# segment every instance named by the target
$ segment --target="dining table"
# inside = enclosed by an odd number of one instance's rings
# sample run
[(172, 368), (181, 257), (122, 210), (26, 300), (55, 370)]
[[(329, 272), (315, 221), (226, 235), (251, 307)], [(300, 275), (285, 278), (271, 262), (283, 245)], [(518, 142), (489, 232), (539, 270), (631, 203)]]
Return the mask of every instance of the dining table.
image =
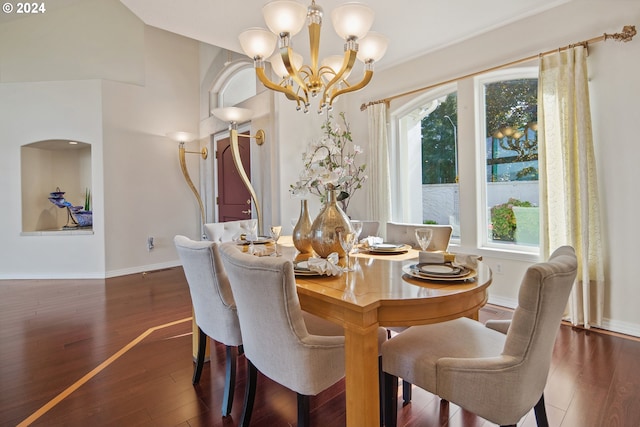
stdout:
[[(463, 280), (431, 280), (410, 272), (410, 268), (418, 263), (419, 251), (406, 247), (404, 251), (375, 253), (362, 249), (351, 255), (351, 270), (336, 275), (296, 274), (297, 293), (303, 310), (343, 326), (345, 335), (345, 369), (346, 425), (350, 427), (376, 426), (380, 423), (379, 370), (378, 328), (383, 327), (404, 327), (441, 322), (467, 316), (477, 320), (479, 309), (488, 301), (488, 288), (492, 280), (492, 273), (489, 267), (482, 262)], [(286, 256), (301, 256), (294, 248), (290, 236), (283, 236), (278, 243)]]

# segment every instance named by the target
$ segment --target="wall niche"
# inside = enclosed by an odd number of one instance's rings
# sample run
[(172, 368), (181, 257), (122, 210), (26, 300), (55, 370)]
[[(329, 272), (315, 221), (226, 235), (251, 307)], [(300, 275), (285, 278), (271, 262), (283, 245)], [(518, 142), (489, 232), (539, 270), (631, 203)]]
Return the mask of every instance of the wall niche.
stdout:
[(84, 142), (54, 139), (25, 144), (21, 148), (21, 184), (22, 206), (22, 234), (61, 231), (66, 233), (79, 231), (92, 233), (92, 226), (76, 227), (66, 208), (59, 207), (49, 200), (50, 193), (58, 191), (64, 192), (64, 200), (75, 206), (85, 206), (85, 194), (91, 191), (92, 174), (91, 165), (91, 144)]

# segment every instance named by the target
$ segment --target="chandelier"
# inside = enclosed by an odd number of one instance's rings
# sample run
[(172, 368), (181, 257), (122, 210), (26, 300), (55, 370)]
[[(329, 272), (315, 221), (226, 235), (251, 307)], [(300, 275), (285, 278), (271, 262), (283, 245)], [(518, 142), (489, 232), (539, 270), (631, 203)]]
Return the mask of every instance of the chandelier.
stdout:
[[(369, 31), (374, 19), (374, 12), (369, 6), (359, 3), (346, 3), (334, 9), (331, 15), (335, 31), (345, 42), (343, 56), (338, 55), (330, 56), (319, 62), (319, 50), (323, 11), (313, 0), (308, 8), (294, 0), (277, 0), (267, 3), (263, 8), (264, 19), (270, 31), (262, 28), (250, 28), (238, 35), (243, 51), (253, 60), (258, 79), (269, 89), (284, 93), (287, 98), (297, 103), (297, 110), (302, 110), (307, 113), (311, 97), (320, 97), (318, 112), (331, 108), (333, 101), (340, 95), (361, 89), (369, 83), (373, 75), (373, 64), (382, 58), (386, 51), (388, 40), (384, 35)], [(302, 30), (306, 20), (308, 26), (310, 49), (310, 65), (303, 65), (303, 56), (293, 51), (291, 44), (292, 37)], [(351, 84), (347, 81), (357, 60), (364, 62), (364, 74), (357, 83)], [(277, 82), (270, 80), (265, 71), (265, 64), (267, 60), (271, 63), (273, 71), (281, 80)], [(272, 55), (279, 40), (279, 53), (268, 59)]]

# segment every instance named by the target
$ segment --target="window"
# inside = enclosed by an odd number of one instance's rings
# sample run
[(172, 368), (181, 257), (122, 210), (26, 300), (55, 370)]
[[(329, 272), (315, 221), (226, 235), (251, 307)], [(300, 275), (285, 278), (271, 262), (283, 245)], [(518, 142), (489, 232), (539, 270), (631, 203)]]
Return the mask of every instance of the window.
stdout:
[(256, 95), (256, 82), (255, 71), (253, 67), (245, 67), (233, 73), (231, 77), (227, 81), (219, 93), (218, 105), (221, 107), (225, 107), (234, 106), (243, 101), (255, 95)]
[[(401, 218), (405, 221), (432, 224), (451, 224), (454, 228), (452, 238), (460, 238), (459, 219), (458, 160), (457, 127), (457, 93), (450, 88), (449, 90), (434, 92), (419, 102), (416, 106), (399, 118), (400, 129), (410, 146), (415, 146), (420, 153), (408, 153), (407, 170), (414, 170), (419, 173), (418, 178), (414, 184), (420, 187), (421, 198), (416, 198), (420, 204), (411, 204), (413, 212), (410, 218)], [(418, 162), (413, 168), (409, 165)]]
[(527, 260), (539, 252), (539, 211), (537, 112), (537, 68), (515, 68), (491, 73), (435, 89), (390, 113), (396, 141), (390, 145), (392, 204), (391, 219), (401, 222), (449, 224), (453, 226), (452, 244), (464, 247), (491, 251), (512, 252)]
[(537, 248), (539, 243), (539, 210), (537, 115), (537, 78), (531, 77), (531, 73), (524, 72), (510, 75), (497, 75), (498, 79), (490, 79), (480, 80), (478, 87), (483, 93), (484, 138), (486, 142), (484, 193), (484, 243), (488, 246), (500, 246), (511, 245), (526, 251), (528, 247)]

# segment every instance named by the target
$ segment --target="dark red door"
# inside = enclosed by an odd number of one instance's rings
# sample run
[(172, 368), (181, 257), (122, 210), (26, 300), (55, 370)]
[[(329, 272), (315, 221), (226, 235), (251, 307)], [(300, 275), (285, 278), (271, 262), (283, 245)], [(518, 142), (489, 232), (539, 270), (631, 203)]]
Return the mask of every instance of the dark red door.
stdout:
[[(217, 141), (218, 194), (218, 222), (224, 222), (238, 220), (251, 219), (251, 197), (236, 169), (233, 159), (230, 138), (226, 138)], [(244, 169), (249, 179), (251, 178), (250, 169), (250, 138), (239, 138), (239, 149)]]

